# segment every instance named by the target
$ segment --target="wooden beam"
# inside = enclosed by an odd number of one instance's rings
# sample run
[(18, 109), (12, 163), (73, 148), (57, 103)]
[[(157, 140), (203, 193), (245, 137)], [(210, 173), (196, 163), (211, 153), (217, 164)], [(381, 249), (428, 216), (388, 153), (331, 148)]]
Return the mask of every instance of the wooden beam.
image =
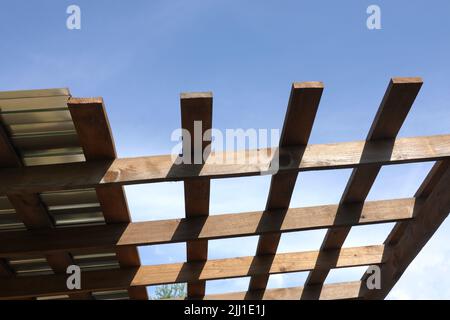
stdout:
[[(376, 115), (366, 139), (367, 142), (374, 142), (386, 139), (394, 139), (399, 131), (422, 85), (422, 79), (418, 78), (393, 78), (390, 82)], [(360, 202), (364, 202), (381, 168), (381, 164), (369, 164), (353, 169), (352, 173), (342, 196), (340, 203)], [(321, 250), (338, 249), (343, 245), (351, 229), (347, 227), (329, 229), (321, 246)], [(319, 285), (324, 282), (329, 271), (326, 269), (311, 272), (308, 277), (305, 283), (307, 285)]]
[[(7, 193), (8, 199), (14, 208), (16, 213), (28, 230), (45, 229), (50, 229), (55, 226), (39, 196), (37, 193)], [(19, 156), (15, 150), (1, 123), (0, 126), (0, 159), (1, 157), (0, 167), (5, 167), (22, 168), (23, 164)], [(47, 255), (46, 258), (49, 265), (55, 273), (65, 273), (68, 266), (74, 264), (72, 257), (68, 252), (59, 252), (53, 254)], [(86, 294), (74, 296), (69, 295), (70, 298), (79, 299), (88, 299), (92, 296), (87, 292)], [(9, 270), (4, 271), (5, 275)]]
[(358, 299), (362, 297), (362, 287), (364, 284), (360, 281), (354, 281), (356, 282), (351, 282), (328, 284), (321, 286), (297, 287), (270, 289), (246, 292), (236, 292), (230, 293), (209, 295), (205, 296), (205, 300), (302, 300), (308, 300), (308, 297), (317, 297), (318, 295), (319, 300), (343, 300)]
[[(384, 257), (389, 249), (382, 246), (369, 246), (365, 247), (347, 248), (338, 251), (334, 251), (319, 257), (319, 251), (278, 254), (274, 256), (248, 257), (214, 260), (203, 262), (180, 263), (148, 266), (142, 266), (138, 268), (104, 270), (84, 272), (81, 278), (81, 289), (72, 293), (121, 289), (131, 286), (144, 286), (210, 280), (259, 275), (267, 272), (271, 274), (306, 271), (316, 268), (327, 267), (331, 261), (335, 261), (333, 267), (340, 268), (385, 263)], [(0, 281), (0, 298), (20, 298), (24, 297), (66, 294), (71, 291), (66, 288), (66, 275), (48, 275), (13, 279), (7, 278)]]
[(14, 208), (18, 216), (28, 229), (53, 228), (53, 222), (40, 198), (38, 194), (9, 194), (8, 199)]
[(430, 239), (447, 217), (450, 211), (450, 161), (438, 162), (432, 169), (417, 192), (417, 201), (421, 201), (422, 204), (416, 215), (414, 220), (407, 224), (397, 224), (388, 236), (385, 242), (387, 244), (392, 245), (392, 250), (387, 257), (387, 265), (381, 268), (381, 289), (377, 290), (366, 290), (364, 294), (364, 299), (384, 299), (400, 278), (410, 264)]
[[(180, 101), (181, 109), (181, 125), (182, 129), (189, 133), (189, 136), (183, 136), (183, 156), (189, 153), (191, 163), (195, 165), (203, 165), (205, 156), (209, 154), (211, 141), (204, 139), (205, 133), (212, 128), (212, 108), (213, 100), (212, 93), (208, 92), (206, 93), (182, 93)], [(187, 218), (192, 217), (205, 217), (209, 215), (210, 188), (210, 179), (186, 179), (184, 184), (185, 213)], [(186, 252), (187, 262), (203, 262), (207, 260), (208, 252), (208, 244), (207, 240), (197, 240), (186, 242)], [(187, 285), (187, 297), (196, 299), (201, 298), (205, 295), (205, 281), (199, 282), (189, 282)]]
[(413, 198), (367, 202), (363, 204), (329, 205), (299, 208), (291, 208), (286, 211), (237, 213), (179, 219), (119, 224), (114, 224), (46, 230), (26, 231), (15, 231), (0, 234), (0, 257), (6, 257), (44, 253), (51, 254), (62, 251), (90, 250), (97, 250), (135, 246), (163, 244), (201, 240), (207, 240), (249, 236), (279, 232), (305, 231), (334, 226), (348, 226), (381, 223), (412, 219), (416, 211), (420, 207)]
[[(0, 195), (11, 193), (32, 193), (50, 191), (89, 188), (111, 185), (127, 185), (174, 181), (179, 181), (189, 178), (204, 178), (215, 179), (231, 177), (254, 176), (264, 174), (274, 174), (270, 169), (270, 162), (266, 155), (272, 152), (264, 149), (259, 150), (211, 154), (200, 172), (190, 165), (178, 165), (173, 163), (170, 155), (133, 158), (125, 158), (108, 161), (97, 161), (18, 168), (0, 169), (0, 180), (4, 182), (0, 186)], [(328, 144), (309, 145), (305, 148), (280, 148), (280, 156), (283, 160), (280, 165), (279, 172), (326, 170), (355, 167), (359, 167), (370, 164), (379, 165), (387, 165), (442, 160), (450, 158), (450, 134), (409, 138), (402, 138), (369, 142), (365, 141)], [(249, 156), (247, 164), (217, 164), (218, 158), (229, 157), (241, 157), (242, 153)], [(294, 159), (299, 152), (303, 152), (302, 161), (298, 164), (290, 163), (290, 159)]]
[[(68, 105), (86, 160), (88, 161), (109, 160), (114, 160), (117, 156), (113, 138), (102, 98), (69, 98)], [(127, 223), (131, 221), (125, 194), (122, 186), (107, 186), (100, 188), (96, 188), (97, 197), (101, 206), (106, 223)], [(127, 247), (116, 251), (117, 258), (121, 266), (125, 268), (132, 267), (140, 267), (140, 262), (139, 255), (136, 247)], [(131, 299), (148, 300), (147, 292), (145, 288), (138, 288), (128, 291)]]
[[(307, 145), (315, 117), (323, 90), (323, 84), (320, 82), (308, 82), (304, 83), (294, 83), (292, 86), (289, 100), (279, 145), (279, 147), (303, 147)], [(266, 205), (266, 210), (271, 210), (278, 209), (283, 211), (288, 209), (297, 178), (299, 172), (282, 172), (272, 176), (269, 193)], [(256, 252), (256, 256), (275, 254), (281, 237), (281, 233), (271, 233), (260, 236)], [(266, 288), (269, 278), (268, 274), (250, 278), (249, 290), (263, 290)], [(299, 153), (292, 161), (297, 164), (301, 162), (302, 153)]]

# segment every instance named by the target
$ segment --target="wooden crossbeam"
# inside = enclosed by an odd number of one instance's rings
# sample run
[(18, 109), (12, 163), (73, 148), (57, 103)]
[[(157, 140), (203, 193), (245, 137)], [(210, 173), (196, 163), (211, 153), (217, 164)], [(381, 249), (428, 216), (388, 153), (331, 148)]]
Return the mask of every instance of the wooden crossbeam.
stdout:
[[(418, 78), (393, 78), (390, 82), (371, 127), (366, 139), (367, 143), (385, 139), (394, 139), (397, 135), (422, 85), (422, 79)], [(371, 164), (358, 167), (353, 170), (340, 202), (342, 203), (359, 202), (364, 202), (381, 168), (380, 164)], [(341, 227), (329, 229), (321, 246), (322, 251), (341, 248), (350, 231), (351, 227)], [(329, 270), (323, 269), (311, 272), (306, 280), (305, 285), (321, 285), (325, 280), (328, 274)]]
[[(183, 156), (190, 155), (190, 163), (196, 165), (204, 165), (204, 158), (208, 156), (210, 149), (211, 138), (205, 140), (205, 135), (212, 127), (212, 106), (213, 98), (211, 93), (183, 93), (180, 100), (181, 110), (181, 123), (182, 129), (189, 133), (189, 136), (183, 136)], [(187, 218), (192, 217), (204, 217), (209, 215), (210, 187), (210, 179), (186, 179), (184, 183), (185, 213)], [(207, 260), (208, 252), (208, 244), (207, 240), (197, 240), (186, 242), (186, 252), (187, 262), (203, 262)], [(196, 299), (201, 298), (205, 295), (205, 281), (198, 282), (189, 282), (187, 286), (187, 297)]]
[[(279, 144), (280, 148), (293, 147), (301, 147), (307, 145), (322, 94), (323, 90), (323, 83), (319, 82), (306, 82), (302, 83), (294, 83), (292, 87)], [(269, 193), (266, 205), (266, 210), (271, 210), (278, 209), (284, 211), (288, 209), (297, 179), (298, 172), (282, 172), (272, 176)], [(260, 235), (256, 252), (256, 256), (275, 254), (281, 237), (281, 233), (273, 233)], [(249, 290), (264, 290), (269, 280), (269, 274), (260, 276), (252, 277), (249, 284)], [(291, 159), (294, 164), (300, 163), (302, 158), (300, 153), (297, 158)]]
[[(320, 82), (308, 82), (304, 83), (294, 83), (292, 86), (289, 100), (279, 144), (279, 147), (301, 147), (307, 145), (319, 104), (323, 89), (323, 84)], [(272, 175), (266, 206), (266, 210), (271, 210), (278, 209), (283, 211), (288, 209), (297, 178), (299, 172), (283, 172)], [(281, 233), (273, 233), (260, 236), (257, 247), (256, 256), (275, 254), (281, 237)], [(249, 290), (265, 290), (269, 279), (269, 274), (263, 275), (251, 278), (249, 284)], [(300, 153), (292, 161), (297, 164), (301, 162), (302, 154)]]
[[(84, 272), (81, 278), (81, 289), (75, 292), (105, 291), (137, 286), (143, 286), (222, 279), (240, 277), (260, 275), (267, 272), (271, 274), (306, 271), (316, 268), (326, 267), (334, 260), (333, 267), (339, 268), (377, 264), (383, 264), (389, 248), (382, 246), (368, 246), (364, 247), (347, 248), (320, 256), (318, 251), (278, 254), (274, 256), (244, 257), (227, 259), (211, 260), (204, 262), (196, 262), (143, 266), (137, 268), (90, 271)], [(0, 298), (20, 298), (24, 297), (66, 294), (70, 291), (66, 288), (66, 275), (51, 275), (47, 276), (39, 276), (15, 279), (5, 278), (0, 284)]]
[(416, 194), (417, 200), (423, 202), (420, 208), (417, 212), (414, 220), (409, 223), (398, 223), (393, 229), (386, 239), (385, 244), (392, 245), (392, 252), (388, 253), (386, 266), (381, 267), (381, 289), (377, 290), (366, 290), (363, 297), (365, 299), (384, 299), (400, 278), (410, 264), (430, 239), (447, 217), (450, 211), (450, 161), (436, 163), (420, 187)]
[(350, 282), (331, 284), (327, 284), (322, 286), (294, 287), (274, 289), (267, 289), (262, 291), (242, 292), (236, 292), (230, 293), (209, 295), (205, 296), (205, 300), (287, 300), (308, 300), (310, 298), (314, 300), (317, 296), (319, 300), (341, 300), (360, 299), (364, 291), (362, 288), (365, 284), (359, 280), (354, 282)]
[[(215, 164), (225, 156), (221, 153), (211, 154), (200, 172), (190, 165), (174, 164), (170, 155), (133, 158), (125, 158), (108, 161), (95, 161), (55, 165), (18, 168), (0, 169), (0, 180), (4, 182), (0, 186), (0, 196), (9, 193), (31, 193), (51, 191), (90, 188), (111, 185), (126, 185), (174, 181), (181, 181), (188, 178), (204, 178), (215, 179), (231, 177), (254, 176), (268, 173), (273, 174), (270, 168), (270, 161), (266, 156), (269, 151), (263, 149), (259, 150), (225, 153), (226, 157), (242, 157), (238, 154), (246, 154), (250, 156), (250, 164)], [(281, 165), (278, 172), (326, 170), (356, 167), (372, 164), (377, 165), (387, 165), (442, 160), (450, 158), (450, 135), (437, 135), (430, 136), (384, 140), (369, 142), (364, 141), (328, 144), (309, 145), (304, 148), (280, 148)], [(294, 159), (299, 152), (303, 153), (300, 164), (290, 163), (289, 159)]]
[(332, 205), (298, 208), (291, 208), (286, 211), (260, 212), (215, 215), (211, 216), (120, 224), (121, 223), (94, 226), (74, 227), (59, 229), (0, 233), (0, 257), (4, 257), (36, 254), (40, 252), (49, 253), (54, 253), (62, 251), (88, 250), (97, 250), (135, 246), (163, 244), (201, 240), (207, 240), (249, 236), (253, 235), (268, 234), (279, 231), (284, 232), (303, 231), (336, 226), (348, 226), (399, 221), (408, 221), (412, 219), (419, 207), (414, 198), (366, 202), (362, 205), (358, 204), (349, 204), (342, 206)]
[[(16, 213), (28, 230), (45, 229), (50, 229), (55, 226), (39, 196), (37, 193), (9, 193), (7, 196)], [(22, 168), (23, 164), (21, 160), (10, 141), (2, 124), (0, 124), (0, 167), (15, 167)], [(74, 264), (72, 256), (66, 252), (59, 252), (46, 255), (46, 259), (49, 265), (55, 273), (64, 275), (68, 266)], [(93, 297), (88, 293), (68, 296), (74, 299), (90, 299)], [(4, 260), (0, 267), (4, 275), (11, 274), (13, 270), (8, 270)]]
[[(70, 98), (68, 102), (69, 110), (87, 161), (108, 160), (112, 160), (117, 157), (114, 143), (108, 119), (105, 110), (102, 98)], [(96, 188), (97, 197), (101, 206), (106, 223), (127, 223), (131, 221), (125, 194), (122, 186), (107, 186), (100, 188)], [(140, 267), (140, 260), (136, 247), (127, 247), (120, 250), (116, 251), (117, 258), (121, 266), (125, 268), (132, 267)], [(148, 296), (145, 288), (136, 288), (128, 290), (131, 299), (148, 300)]]

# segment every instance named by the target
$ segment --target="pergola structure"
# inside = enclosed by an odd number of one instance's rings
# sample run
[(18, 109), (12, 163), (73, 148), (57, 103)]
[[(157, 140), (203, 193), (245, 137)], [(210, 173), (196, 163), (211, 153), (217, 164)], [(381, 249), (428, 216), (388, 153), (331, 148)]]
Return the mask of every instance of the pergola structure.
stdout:
[[(293, 83), (278, 149), (225, 151), (227, 158), (244, 154), (250, 161), (245, 164), (221, 164), (214, 160), (224, 154), (211, 152), (203, 164), (176, 164), (170, 155), (117, 158), (102, 98), (73, 98), (66, 89), (1, 92), (0, 98), (0, 299), (51, 299), (61, 298), (84, 299), (147, 299), (146, 286), (181, 282), (188, 284), (187, 299), (383, 299), (450, 212), (450, 135), (396, 138), (422, 84), (421, 78), (394, 78), (390, 82), (366, 139), (362, 141), (315, 145), (308, 142), (324, 85), (319, 82)], [(185, 218), (131, 223), (123, 185), (184, 181)], [(263, 211), (209, 216), (210, 179), (272, 174), (266, 207)], [(288, 207), (299, 172), (340, 168), (354, 168), (339, 204), (297, 208)], [(434, 161), (434, 166), (413, 198), (365, 201), (382, 165)], [(181, 94), (181, 125), (191, 133), (192, 143), (200, 134), (194, 130), (194, 121), (202, 121), (202, 134), (212, 126), (212, 95), (208, 93)], [(260, 235), (255, 256), (208, 260), (208, 240), (247, 236)], [(184, 263), (141, 266), (136, 246), (140, 246), (186, 242), (188, 260)], [(326, 236), (319, 251), (276, 253), (282, 232), (327, 229)], [(353, 225), (397, 222), (383, 244), (363, 247), (342, 247)], [(366, 284), (367, 272), (359, 281), (324, 285), (330, 269), (379, 265), (381, 272), (381, 289), (369, 289)], [(205, 296), (205, 281), (251, 276), (248, 291)], [(304, 287), (267, 289), (269, 274), (310, 271)], [(81, 290), (69, 290), (66, 285), (66, 268), (73, 263), (81, 267)], [(257, 156), (263, 153), (279, 158), (279, 171), (271, 171), (271, 159)], [(208, 151), (210, 142), (205, 141), (196, 148)]]

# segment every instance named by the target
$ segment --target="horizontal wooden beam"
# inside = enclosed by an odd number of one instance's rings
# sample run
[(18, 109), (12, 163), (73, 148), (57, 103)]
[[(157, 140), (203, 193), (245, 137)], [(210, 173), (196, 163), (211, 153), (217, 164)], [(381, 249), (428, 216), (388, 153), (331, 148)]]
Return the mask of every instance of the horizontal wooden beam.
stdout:
[(203, 300), (309, 300), (309, 296), (314, 299), (318, 297), (319, 300), (330, 300), (353, 299), (360, 299), (363, 291), (364, 282), (359, 281), (351, 282), (328, 284), (321, 286), (295, 287), (260, 290), (255, 291), (241, 292), (207, 295)]
[[(107, 161), (92, 161), (84, 163), (60, 164), (58, 165), (0, 169), (0, 194), (26, 192), (26, 193), (97, 187), (101, 185), (125, 185), (183, 180), (187, 178), (220, 178), (257, 175), (274, 173), (271, 167), (271, 158), (276, 149), (261, 149), (233, 152), (212, 154), (200, 169), (197, 165), (175, 164), (170, 155), (118, 159)], [(305, 147), (286, 147), (279, 150), (279, 172), (321, 170), (356, 167), (366, 164), (388, 165), (393, 164), (442, 160), (450, 157), (450, 135), (438, 135), (410, 138), (403, 138), (370, 142), (363, 141), (328, 144), (309, 145)], [(226, 157), (242, 159), (238, 164), (220, 164), (220, 160)], [(299, 164), (294, 161), (298, 156), (299, 152), (304, 154)]]
[(404, 199), (388, 200), (367, 202), (363, 204), (349, 204), (342, 206), (332, 205), (298, 208), (291, 208), (286, 211), (271, 211), (216, 215), (211, 216), (120, 224), (114, 224), (46, 230), (26, 231), (20, 231), (0, 233), (0, 257), (6, 257), (42, 253), (53, 253), (63, 251), (72, 251), (80, 249), (108, 249), (116, 246), (120, 247), (151, 245), (199, 240), (207, 240), (283, 232), (301, 231), (338, 226), (348, 226), (408, 220), (412, 218), (418, 206), (413, 198)]
[(320, 254), (316, 251), (277, 254), (258, 257), (244, 257), (196, 262), (143, 266), (137, 268), (88, 271), (81, 274), (81, 290), (69, 290), (66, 285), (67, 275), (52, 275), (17, 278), (4, 278), (0, 283), (0, 298), (4, 299), (86, 292), (95, 291), (112, 290), (137, 286), (138, 287), (174, 283), (179, 283), (202, 280), (211, 280), (241, 277), (258, 275), (267, 273), (272, 274), (307, 271), (317, 268), (327, 267), (331, 264), (335, 268), (350, 267), (384, 263), (386, 254), (390, 250), (384, 246), (368, 246), (364, 247), (346, 248), (339, 250)]

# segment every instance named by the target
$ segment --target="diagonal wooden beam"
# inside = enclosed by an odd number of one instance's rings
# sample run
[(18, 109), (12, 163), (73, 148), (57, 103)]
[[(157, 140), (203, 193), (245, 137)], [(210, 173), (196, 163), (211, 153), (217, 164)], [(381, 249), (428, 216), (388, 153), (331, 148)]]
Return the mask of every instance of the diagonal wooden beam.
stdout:
[[(333, 267), (338, 268), (376, 264), (384, 264), (386, 253), (390, 249), (383, 246), (368, 246), (364, 247), (347, 248), (320, 256), (318, 251), (278, 254), (273, 256), (247, 257), (213, 260), (205, 262), (191, 262), (146, 266), (142, 266), (137, 268), (117, 269), (84, 272), (81, 278), (81, 289), (75, 292), (102, 291), (119, 289), (130, 287), (140, 287), (152, 285), (221, 279), (260, 275), (267, 273), (273, 274), (306, 271), (316, 268), (326, 267), (333, 261)], [(62, 275), (51, 275), (49, 276), (38, 276), (15, 279), (7, 278), (0, 281), (0, 299), (22, 297), (67, 294), (66, 277)]]
[[(397, 135), (422, 85), (422, 79), (418, 78), (393, 78), (390, 82), (368, 134), (366, 141), (371, 142), (386, 139), (394, 139)], [(358, 167), (353, 170), (340, 202), (343, 203), (364, 202), (382, 166), (375, 163)], [(329, 229), (321, 246), (322, 251), (341, 248), (350, 231), (351, 227), (342, 227)], [(325, 280), (330, 270), (326, 269), (311, 271), (304, 285), (321, 285)]]
[[(323, 84), (320, 82), (307, 82), (303, 83), (293, 83), (279, 144), (280, 147), (303, 146), (307, 145), (323, 90)], [(298, 172), (288, 172), (284, 173), (278, 173), (272, 176), (269, 193), (266, 205), (266, 210), (273, 210), (277, 209), (284, 210), (288, 208), (298, 175)], [(281, 233), (273, 233), (260, 236), (258, 243), (256, 254), (258, 256), (275, 254), (281, 237)], [(264, 290), (268, 284), (269, 274), (250, 278), (249, 290)], [(292, 162), (297, 163), (301, 163), (302, 153), (298, 153)]]
[(412, 199), (401, 199), (366, 202), (362, 205), (356, 204), (350, 204), (343, 206), (331, 205), (297, 208), (291, 208), (286, 211), (236, 213), (199, 217), (130, 223), (75, 227), (56, 229), (0, 233), (0, 257), (27, 255), (42, 253), (52, 254), (62, 251), (93, 250), (104, 250), (114, 248), (118, 249), (133, 246), (164, 244), (201, 240), (207, 240), (285, 232), (312, 230), (334, 226), (348, 226), (411, 220), (420, 206)]
[[(8, 194), (8, 199), (14, 208), (17, 214), (28, 230), (45, 229), (50, 229), (55, 226), (38, 194), (34, 193), (18, 193), (16, 194)], [(23, 163), (11, 143), (2, 124), (0, 122), (0, 167), (23, 167)], [(54, 272), (60, 274), (65, 274), (66, 268), (70, 265), (74, 264), (72, 257), (68, 252), (60, 252), (46, 255), (47, 262)], [(74, 299), (90, 299), (91, 295), (87, 292), (86, 294), (68, 295)], [(5, 261), (0, 267), (3, 271), (2, 274), (11, 274), (11, 270), (7, 270)]]
[[(190, 156), (190, 161), (195, 166), (200, 166), (204, 164), (205, 157), (209, 156), (210, 148), (210, 139), (204, 135), (212, 128), (212, 110), (213, 98), (211, 93), (206, 93), (182, 93), (180, 101), (181, 109), (181, 126), (189, 135), (183, 136), (183, 157)], [(210, 187), (210, 179), (196, 179), (198, 180), (186, 179), (184, 183), (185, 213), (187, 218), (192, 217), (204, 217), (209, 215)], [(207, 240), (197, 240), (186, 242), (186, 256), (188, 262), (206, 262), (208, 254), (208, 244)], [(196, 299), (201, 298), (205, 295), (205, 281), (194, 281), (187, 284), (187, 297)]]
[[(384, 299), (395, 285), (409, 265), (420, 252), (446, 218), (447, 218), (450, 211), (450, 161), (443, 161), (435, 164), (417, 192), (416, 197), (422, 204), (415, 217), (415, 219), (408, 223), (397, 223), (385, 241), (386, 245), (392, 246), (392, 250), (387, 257), (387, 265), (381, 267), (381, 289), (365, 290), (363, 299)], [(363, 276), (362, 281), (366, 281), (367, 276)]]
[[(86, 161), (109, 160), (114, 160), (117, 156), (113, 139), (108, 119), (105, 110), (102, 98), (69, 98), (68, 105), (86, 160)], [(131, 221), (125, 194), (122, 186), (104, 186), (106, 187), (96, 188), (97, 197), (101, 206), (106, 223), (127, 223)], [(116, 250), (117, 258), (122, 268), (136, 267), (140, 267), (140, 258), (136, 247), (129, 247)], [(145, 288), (129, 289), (129, 294), (131, 299), (147, 300), (148, 296)]]
[[(179, 181), (190, 178), (203, 178), (216, 179), (232, 177), (253, 176), (264, 174), (273, 174), (270, 168), (270, 157), (278, 151), (274, 150), (259, 149), (235, 152), (215, 153), (211, 154), (199, 173), (198, 167), (190, 165), (175, 165), (171, 155), (155, 156), (95, 161), (32, 167), (0, 169), (0, 196), (9, 193), (32, 193), (50, 191), (91, 188), (102, 186), (118, 186), (148, 183)], [(280, 148), (279, 153), (282, 160), (278, 172), (326, 170), (360, 167), (367, 165), (386, 165), (443, 160), (450, 157), (450, 135), (428, 136), (392, 139), (370, 142), (360, 141), (329, 144), (308, 145), (307, 147), (298, 147)], [(231, 163), (220, 164), (221, 159), (241, 158), (247, 156), (247, 163), (229, 164)], [(303, 153), (301, 162), (297, 164), (289, 159), (294, 159), (299, 153)]]

